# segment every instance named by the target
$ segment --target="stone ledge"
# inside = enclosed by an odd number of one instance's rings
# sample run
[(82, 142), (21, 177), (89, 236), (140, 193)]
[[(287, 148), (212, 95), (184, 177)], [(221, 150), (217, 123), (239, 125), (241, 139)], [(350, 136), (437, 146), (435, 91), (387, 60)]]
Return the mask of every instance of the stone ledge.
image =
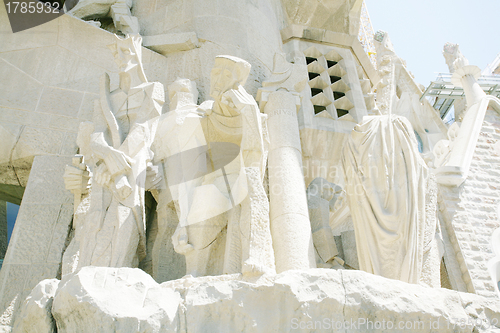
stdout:
[(161, 54), (164, 55), (175, 52), (191, 50), (199, 46), (199, 42), (195, 32), (188, 32), (184, 33), (174, 33), (158, 35), (150, 36), (143, 36), (143, 46)]

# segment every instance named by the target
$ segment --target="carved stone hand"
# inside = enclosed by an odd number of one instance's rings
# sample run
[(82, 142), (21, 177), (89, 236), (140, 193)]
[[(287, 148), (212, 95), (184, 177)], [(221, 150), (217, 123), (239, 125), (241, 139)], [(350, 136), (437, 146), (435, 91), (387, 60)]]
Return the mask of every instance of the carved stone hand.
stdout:
[(225, 99), (229, 102), (228, 104), (240, 112), (246, 105), (253, 105), (257, 106), (255, 99), (249, 94), (246, 91), (242, 86), (239, 86), (237, 90), (233, 89), (226, 91), (223, 95), (223, 99)]
[(64, 179), (66, 189), (72, 191), (85, 191), (89, 182), (90, 176), (89, 172), (86, 170), (82, 170), (76, 166), (66, 165), (65, 172), (63, 177)]
[(114, 176), (118, 174), (124, 173), (131, 169), (131, 165), (134, 161), (121, 151), (111, 148), (107, 156), (103, 159), (111, 176)]

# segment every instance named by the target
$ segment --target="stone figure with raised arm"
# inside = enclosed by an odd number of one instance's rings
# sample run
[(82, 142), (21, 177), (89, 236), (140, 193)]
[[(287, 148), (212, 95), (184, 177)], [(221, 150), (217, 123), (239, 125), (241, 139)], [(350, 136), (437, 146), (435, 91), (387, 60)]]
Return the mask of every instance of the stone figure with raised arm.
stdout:
[[(137, 267), (139, 262), (145, 255), (145, 210), (144, 205), (147, 168), (151, 165), (153, 154), (150, 148), (154, 138), (156, 126), (164, 99), (163, 87), (160, 83), (147, 81), (141, 63), (141, 38), (138, 34), (122, 39), (118, 37), (116, 43), (109, 46), (112, 51), (119, 68), (119, 88), (110, 92), (109, 76), (105, 73), (101, 81), (101, 96), (94, 104), (93, 123), (83, 127), (90, 136), (79, 141), (80, 150), (88, 164), (92, 177), (87, 211), (79, 226), (75, 231), (75, 241), (79, 244), (78, 267), (88, 266)], [(81, 187), (77, 181), (79, 172), (73, 166), (68, 166), (65, 177), (67, 188), (76, 193)]]
[[(242, 272), (261, 272), (274, 269), (274, 260), (259, 259), (259, 264), (251, 261), (261, 254), (252, 253), (255, 246), (248, 241), (253, 230), (250, 226), (254, 223), (263, 223), (265, 236), (259, 238), (268, 240), (269, 246), (256, 246), (272, 254), (269, 225), (255, 217), (255, 208), (251, 208), (247, 197), (253, 193), (265, 196), (262, 183), (266, 160), (267, 142), (261, 114), (253, 97), (246, 92), (243, 86), (249, 74), (250, 66), (246, 61), (232, 56), (217, 56), (211, 74), (210, 96), (214, 99), (196, 106), (193, 97), (196, 89), (184, 79), (177, 80), (169, 89), (172, 110), (160, 119), (155, 147), (160, 147), (157, 158), (163, 159), (166, 179), (179, 216), (179, 225), (172, 239), (175, 251), (186, 256), (186, 274), (199, 275)], [(228, 229), (223, 265), (218, 261), (217, 267), (208, 268), (207, 264), (226, 225)], [(241, 225), (246, 226), (245, 231), (239, 230)], [(262, 188), (256, 192), (253, 188)]]

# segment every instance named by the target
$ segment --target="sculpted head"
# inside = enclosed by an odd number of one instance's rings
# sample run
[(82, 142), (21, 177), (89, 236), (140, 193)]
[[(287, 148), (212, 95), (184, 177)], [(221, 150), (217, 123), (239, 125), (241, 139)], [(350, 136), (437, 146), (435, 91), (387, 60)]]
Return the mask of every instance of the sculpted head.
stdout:
[(454, 62), (458, 59), (464, 58), (466, 62), (466, 60), (464, 56), (463, 56), (461, 52), (458, 44), (448, 42), (444, 45), (443, 50), (443, 55), (451, 73), (452, 73), (459, 68), (464, 66), (459, 66), (459, 64), (456, 65), (460, 67), (455, 67)]
[(142, 39), (139, 34), (134, 34), (132, 35), (128, 35), (124, 40), (115, 34), (116, 42), (107, 46), (112, 51), (115, 61), (119, 68), (120, 72), (125, 72), (126, 73), (130, 72), (134, 69), (138, 70), (139, 76), (146, 81), (144, 73), (142, 67), (142, 51), (141, 47)]
[(170, 103), (170, 110), (174, 110), (181, 106), (188, 105), (196, 105), (198, 98), (198, 91), (196, 88), (196, 83), (188, 79), (182, 78), (177, 78), (175, 82), (168, 86), (168, 92)]
[(244, 60), (233, 56), (222, 55), (216, 57), (214, 66), (211, 72), (210, 95), (212, 98), (217, 99), (225, 92), (231, 89), (236, 89), (240, 85), (244, 85), (250, 72), (251, 65)]

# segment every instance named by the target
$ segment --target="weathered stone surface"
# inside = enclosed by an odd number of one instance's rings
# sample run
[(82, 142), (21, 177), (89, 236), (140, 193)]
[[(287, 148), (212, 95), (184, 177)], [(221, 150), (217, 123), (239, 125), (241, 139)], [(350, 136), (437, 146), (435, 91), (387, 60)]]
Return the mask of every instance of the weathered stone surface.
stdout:
[(32, 291), (26, 299), (20, 309), (20, 314), (13, 328), (13, 332), (22, 332), (55, 333), (55, 323), (51, 311), (54, 296), (60, 281), (56, 279), (48, 279), (40, 282)]
[(63, 278), (55, 295), (52, 311), (59, 332), (95, 332), (97, 328), (101, 332), (240, 332), (272, 332), (298, 330), (304, 332), (330, 331), (334, 330), (347, 332), (396, 331), (408, 330), (418, 332), (490, 332), (499, 328), (500, 305), (481, 296), (442, 289), (435, 289), (388, 279), (360, 271), (346, 270), (314, 269), (306, 271), (288, 271), (275, 276), (265, 275), (257, 279), (248, 279), (239, 274), (193, 278), (187, 277), (158, 285), (151, 277), (139, 269), (121, 268), (87, 267), (75, 274), (70, 274)]
[(169, 288), (163, 288), (154, 281), (150, 276), (140, 269), (93, 267), (88, 266), (81, 269), (78, 273), (66, 275), (62, 280), (54, 298), (52, 312), (57, 324), (57, 331), (62, 332), (164, 332), (180, 331), (181, 320), (179, 316), (181, 309), (180, 304), (181, 298), (179, 292)]

